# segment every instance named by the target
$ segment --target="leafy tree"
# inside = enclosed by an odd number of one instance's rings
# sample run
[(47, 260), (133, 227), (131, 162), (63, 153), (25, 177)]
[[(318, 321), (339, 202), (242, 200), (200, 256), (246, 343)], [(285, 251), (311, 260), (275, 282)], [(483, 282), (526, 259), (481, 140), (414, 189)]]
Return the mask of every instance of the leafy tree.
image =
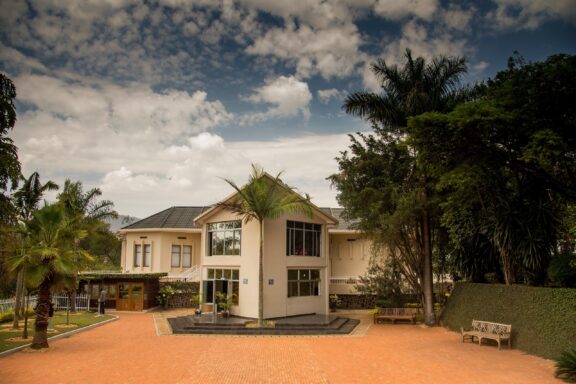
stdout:
[(108, 218), (118, 218), (117, 212), (113, 209), (114, 203), (109, 200), (97, 200), (103, 194), (99, 188), (93, 188), (85, 192), (80, 181), (73, 182), (68, 179), (65, 182), (63, 190), (57, 197), (58, 201), (62, 203), (68, 216), (71, 217), (79, 216), (83, 225), (90, 225)]
[[(451, 241), (462, 265), (478, 267), (477, 258), (486, 265), (492, 265), (496, 254), (507, 285), (522, 280), (533, 284), (543, 280), (548, 262), (557, 249), (563, 215), (565, 215), (567, 202), (573, 202), (576, 195), (576, 108), (571, 101), (576, 97), (576, 56), (556, 55), (541, 63), (519, 65), (519, 60), (511, 60), (509, 68), (497, 74), (494, 80), (489, 81), (484, 98), (458, 107), (448, 114), (429, 113), (410, 119), (411, 143), (419, 152), (422, 159), (435, 162), (438, 180), (437, 188), (444, 194), (442, 222), (449, 228)], [(480, 245), (473, 250), (473, 244)]]
[(14, 144), (12, 139), (7, 136), (8, 132), (13, 129), (16, 122), (16, 110), (15, 106), (16, 90), (12, 81), (0, 72), (0, 224), (13, 224), (15, 221), (15, 211), (9, 197), (5, 192), (9, 189), (16, 189), (21, 173), (21, 166), (18, 159), (17, 148)]
[[(110, 218), (118, 218), (118, 213), (113, 209), (114, 203), (109, 200), (97, 200), (103, 194), (99, 188), (93, 188), (85, 192), (80, 181), (73, 182), (67, 178), (64, 185), (63, 191), (59, 194), (57, 198), (59, 202), (64, 208), (64, 210), (69, 219), (73, 221), (78, 228), (86, 231), (89, 237), (95, 236), (109, 232), (108, 226), (103, 220)], [(75, 313), (76, 299), (76, 289), (72, 289), (71, 310)], [(83, 243), (77, 244), (83, 247), (94, 243), (88, 240)], [(79, 265), (84, 268), (89, 268), (89, 265)]]
[[(19, 188), (13, 195), (14, 204), (17, 209), (19, 221), (26, 224), (32, 217), (32, 213), (38, 209), (38, 206), (43, 196), (46, 191), (58, 189), (58, 185), (51, 181), (41, 184), (38, 172), (33, 172), (28, 179), (22, 177), (23, 184)], [(24, 270), (20, 268), (17, 273), (15, 300), (15, 312), (13, 324), (13, 329), (18, 329), (19, 321), (21, 314), (22, 306), (22, 302), (24, 295)]]
[(90, 233), (83, 239), (79, 242), (79, 246), (90, 254), (94, 259), (85, 268), (110, 270), (120, 266), (121, 248), (121, 240), (107, 228), (103, 228), (95, 232)]
[(9, 195), (8, 191), (16, 188), (21, 174), (21, 167), (18, 157), (17, 148), (14, 144), (12, 139), (7, 136), (8, 132), (13, 129), (16, 122), (16, 110), (15, 106), (16, 90), (12, 81), (0, 72), (0, 226), (3, 230), (0, 233), (0, 295), (7, 295), (11, 290), (13, 284), (13, 280), (4, 265), (4, 261), (9, 254), (17, 248), (17, 236), (9, 231), (4, 230), (8, 226), (12, 226), (16, 225), (17, 217), (17, 212)]
[(287, 213), (303, 213), (311, 217), (312, 213), (310, 205), (310, 198), (301, 196), (280, 180), (281, 173), (273, 177), (264, 172), (262, 168), (253, 164), (248, 183), (241, 188), (231, 180), (224, 179), (237, 193), (232, 200), (222, 202), (217, 205), (242, 217), (245, 224), (255, 219), (259, 224), (259, 273), (258, 314), (258, 326), (263, 327), (263, 285), (264, 233), (264, 224), (266, 220), (278, 218)]
[(400, 307), (402, 304), (403, 284), (401, 268), (396, 257), (389, 257), (383, 260), (372, 259), (368, 269), (364, 275), (360, 277), (360, 284), (356, 285), (356, 289), (359, 293), (376, 295), (376, 305), (386, 307)]
[(372, 65), (372, 70), (379, 80), (383, 93), (357, 92), (346, 97), (344, 108), (348, 114), (364, 118), (371, 124), (374, 131), (373, 135), (359, 135), (359, 140), (352, 137), (351, 154), (344, 152), (338, 160), (340, 172), (329, 178), (339, 191), (338, 200), (345, 210), (344, 215), (349, 219), (359, 219), (361, 229), (375, 228), (369, 232), (383, 240), (393, 252), (398, 250), (405, 266), (407, 277), (418, 291), (422, 292), (426, 324), (436, 324), (433, 303), (433, 278), (432, 274), (433, 242), (437, 214), (429, 176), (431, 164), (420, 160), (418, 152), (407, 141), (411, 133), (407, 125), (408, 118), (429, 111), (449, 111), (457, 104), (472, 97), (477, 90), (460, 86), (460, 78), (466, 71), (465, 59), (459, 58), (438, 57), (428, 63), (424, 58), (413, 58), (411, 52), (407, 49), (403, 66), (389, 65), (381, 59)]
[(53, 292), (65, 287), (71, 287), (74, 283), (74, 278), (77, 271), (77, 261), (86, 258), (91, 258), (87, 253), (75, 247), (75, 242), (83, 238), (87, 233), (79, 229), (72, 221), (68, 219), (61, 205), (54, 204), (46, 206), (32, 214), (32, 219), (26, 224), (23, 232), (26, 240), (25, 252), (19, 257), (12, 259), (10, 264), (13, 269), (24, 268), (26, 277), (34, 286), (38, 286), (38, 301), (36, 309), (35, 334), (31, 345), (32, 349), (48, 348), (47, 335), (47, 330)]

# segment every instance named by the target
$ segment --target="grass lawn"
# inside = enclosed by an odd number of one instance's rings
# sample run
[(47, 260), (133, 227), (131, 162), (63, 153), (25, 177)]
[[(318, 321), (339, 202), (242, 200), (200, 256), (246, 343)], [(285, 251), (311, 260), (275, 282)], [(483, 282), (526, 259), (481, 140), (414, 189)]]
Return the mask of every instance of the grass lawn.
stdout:
[[(109, 315), (101, 316), (97, 316), (99, 313), (85, 312), (78, 312), (69, 316), (69, 325), (66, 324), (66, 312), (56, 312), (49, 324), (49, 337), (70, 332), (75, 330), (81, 328), (107, 320), (114, 317)], [(11, 329), (12, 321), (0, 323), (0, 353), (22, 345), (31, 343), (34, 332), (34, 317), (28, 319), (28, 339), (21, 339), (24, 323), (23, 319), (20, 323), (21, 328), (15, 331)]]

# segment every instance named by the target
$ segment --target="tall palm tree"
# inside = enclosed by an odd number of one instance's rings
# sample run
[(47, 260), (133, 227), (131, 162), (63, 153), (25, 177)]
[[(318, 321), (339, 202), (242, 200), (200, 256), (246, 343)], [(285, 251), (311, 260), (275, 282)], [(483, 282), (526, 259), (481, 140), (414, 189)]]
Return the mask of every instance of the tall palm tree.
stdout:
[[(103, 194), (99, 188), (93, 188), (85, 192), (80, 181), (73, 182), (68, 179), (65, 182), (63, 190), (58, 196), (58, 200), (63, 206), (66, 213), (69, 218), (74, 220), (79, 229), (83, 229), (89, 233), (93, 233), (103, 229), (105, 225), (103, 221), (108, 218), (118, 218), (118, 213), (113, 209), (114, 203), (109, 200), (97, 200)], [(72, 289), (71, 294), (71, 311), (76, 312), (76, 289)]]
[(98, 188), (93, 188), (85, 192), (80, 181), (73, 182), (68, 179), (65, 182), (63, 190), (58, 196), (58, 201), (63, 204), (67, 214), (71, 217), (74, 216), (80, 216), (84, 225), (89, 221), (100, 221), (109, 218), (118, 218), (118, 213), (113, 209), (114, 203), (109, 200), (97, 200), (102, 195), (102, 191)]
[(242, 217), (245, 224), (254, 219), (259, 222), (259, 279), (258, 308), (258, 326), (263, 327), (263, 292), (264, 222), (268, 219), (275, 219), (287, 213), (304, 213), (311, 218), (312, 214), (309, 196), (301, 196), (280, 180), (281, 172), (274, 177), (269, 176), (260, 166), (252, 164), (252, 168), (248, 183), (242, 187), (237, 186), (232, 180), (224, 179), (237, 193), (231, 201), (222, 202), (217, 205)]
[(91, 257), (85, 252), (74, 247), (75, 242), (85, 236), (86, 232), (77, 228), (72, 221), (67, 218), (63, 208), (60, 204), (52, 204), (45, 207), (33, 213), (31, 219), (23, 229), (26, 240), (25, 252), (19, 257), (12, 259), (10, 265), (12, 269), (23, 268), (27, 279), (33, 286), (38, 286), (38, 300), (36, 311), (35, 332), (31, 348), (36, 349), (48, 348), (47, 335), (47, 330), (53, 291), (74, 285), (74, 278), (77, 271), (77, 260)]
[[(465, 58), (454, 58), (442, 56), (435, 58), (429, 63), (422, 57), (414, 59), (408, 48), (405, 53), (405, 61), (403, 66), (389, 65), (381, 59), (372, 65), (372, 70), (380, 82), (382, 93), (378, 94), (371, 92), (358, 92), (350, 94), (345, 100), (343, 107), (347, 113), (367, 120), (384, 139), (391, 137), (401, 138), (410, 134), (407, 130), (407, 118), (431, 111), (448, 112), (458, 103), (473, 97), (474, 89), (460, 87), (460, 79), (467, 71)], [(419, 174), (422, 207), (419, 220), (422, 235), (421, 246), (423, 279), (422, 284), (425, 318), (426, 325), (435, 325), (433, 294), (431, 222), (430, 211), (428, 207), (428, 186), (427, 165), (419, 163), (415, 156), (415, 168)]]
[[(58, 185), (51, 181), (41, 184), (38, 172), (33, 172), (27, 179), (22, 177), (23, 183), (17, 191), (13, 195), (14, 204), (17, 208), (19, 219), (22, 223), (26, 223), (31, 219), (32, 213), (38, 209), (38, 206), (43, 196), (46, 191), (58, 189)], [(19, 329), (19, 321), (21, 314), (24, 286), (24, 272), (21, 267), (17, 273), (16, 291), (15, 300), (14, 317), (12, 329)]]

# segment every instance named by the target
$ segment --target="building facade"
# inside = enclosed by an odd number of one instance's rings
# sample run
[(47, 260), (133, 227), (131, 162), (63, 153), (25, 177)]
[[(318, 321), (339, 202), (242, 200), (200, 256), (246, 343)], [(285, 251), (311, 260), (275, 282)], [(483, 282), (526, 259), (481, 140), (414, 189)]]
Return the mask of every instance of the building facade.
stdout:
[[(237, 215), (217, 206), (207, 207), (172, 207), (121, 229), (122, 245), (122, 266), (124, 274), (167, 273), (169, 278), (200, 282), (201, 295), (203, 303), (214, 303), (218, 292), (228, 295), (234, 295), (233, 315), (254, 318), (258, 316), (259, 224), (254, 220), (247, 222)], [(310, 203), (312, 215), (290, 214), (264, 222), (264, 255), (263, 264), (264, 286), (264, 318), (273, 318), (307, 314), (325, 314), (329, 312), (329, 298), (331, 294), (358, 295), (354, 287), (358, 281), (358, 277), (366, 272), (372, 251), (369, 241), (363, 238), (345, 222), (339, 220), (342, 209), (319, 208)]]

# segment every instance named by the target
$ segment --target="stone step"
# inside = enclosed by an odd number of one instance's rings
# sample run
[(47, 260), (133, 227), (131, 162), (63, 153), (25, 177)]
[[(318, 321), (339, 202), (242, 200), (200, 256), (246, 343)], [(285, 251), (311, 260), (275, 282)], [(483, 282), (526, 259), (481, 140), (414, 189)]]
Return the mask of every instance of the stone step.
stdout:
[(185, 317), (169, 319), (168, 320), (175, 334), (207, 334), (252, 335), (317, 335), (346, 334), (350, 333), (358, 324), (359, 320), (344, 318), (337, 318), (328, 325), (322, 324), (282, 324), (278, 325), (274, 328), (247, 328), (241, 323), (230, 324), (218, 323), (213, 324), (209, 323), (194, 323), (193, 319), (185, 319)]

